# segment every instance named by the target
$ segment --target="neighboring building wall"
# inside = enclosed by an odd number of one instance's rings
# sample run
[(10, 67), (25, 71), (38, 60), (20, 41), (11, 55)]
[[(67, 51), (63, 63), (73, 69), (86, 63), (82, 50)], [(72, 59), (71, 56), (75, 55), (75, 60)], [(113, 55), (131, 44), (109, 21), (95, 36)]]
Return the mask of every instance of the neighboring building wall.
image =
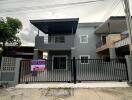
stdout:
[(108, 47), (109, 48), (113, 48), (114, 46), (114, 42), (121, 40), (121, 35), (119, 34), (109, 34), (106, 38), (106, 43)]
[[(77, 30), (76, 35), (75, 33), (74, 48), (72, 48), (72, 56), (75, 56), (76, 58), (80, 58), (80, 55), (89, 55), (91, 59), (92, 58), (96, 58), (96, 37), (94, 33), (95, 29), (95, 26), (90, 26), (90, 24), (85, 25), (87, 26), (81, 26), (83, 25), (79, 24)], [(88, 35), (88, 43), (80, 43), (80, 35)]]

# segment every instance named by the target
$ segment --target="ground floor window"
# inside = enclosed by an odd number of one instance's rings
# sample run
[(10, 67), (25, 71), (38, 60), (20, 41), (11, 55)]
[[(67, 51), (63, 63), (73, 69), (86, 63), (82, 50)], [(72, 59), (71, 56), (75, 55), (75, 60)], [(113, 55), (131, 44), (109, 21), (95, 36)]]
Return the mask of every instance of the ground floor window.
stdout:
[(89, 63), (90, 55), (80, 55), (81, 64), (88, 64)]
[(52, 59), (53, 60), (52, 63), (52, 69), (67, 69), (67, 56), (53, 56)]

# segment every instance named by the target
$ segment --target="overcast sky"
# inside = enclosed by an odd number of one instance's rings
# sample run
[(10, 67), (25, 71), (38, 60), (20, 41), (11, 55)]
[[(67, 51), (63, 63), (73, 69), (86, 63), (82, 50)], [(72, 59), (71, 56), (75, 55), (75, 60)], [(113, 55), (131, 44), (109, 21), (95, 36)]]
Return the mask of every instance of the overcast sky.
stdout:
[[(30, 25), (29, 20), (40, 19), (49, 19), (68, 18), (74, 18), (78, 17), (80, 23), (83, 22), (103, 22), (111, 16), (117, 16), (125, 15), (124, 12), (121, 0), (107, 0), (82, 4), (70, 5), (66, 5), (68, 4), (80, 2), (95, 1), (97, 0), (0, 0), (0, 17), (4, 17), (8, 16), (17, 18), (21, 20), (23, 24), (23, 28), (19, 36), (21, 38), (22, 44), (27, 46), (30, 45), (34, 45), (34, 40), (36, 33), (32, 28), (31, 23)], [(130, 5), (132, 9), (132, 0), (130, 0)]]

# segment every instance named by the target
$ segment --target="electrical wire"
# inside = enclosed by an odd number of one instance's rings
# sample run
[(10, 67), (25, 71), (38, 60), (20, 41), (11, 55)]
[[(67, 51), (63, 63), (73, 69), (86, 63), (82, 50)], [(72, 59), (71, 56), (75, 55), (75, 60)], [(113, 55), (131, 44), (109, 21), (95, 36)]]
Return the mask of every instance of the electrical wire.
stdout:
[(49, 5), (45, 5), (30, 7), (16, 8), (11, 9), (9, 8), (4, 9), (0, 9), (0, 12), (3, 13), (12, 13), (18, 11), (16, 12), (20, 11), (19, 12), (25, 11), (23, 12), (28, 11), (39, 10), (51, 8), (57, 8), (55, 7), (59, 8), (57, 7), (71, 6), (80, 5), (85, 4), (94, 3), (98, 1), (105, 1), (103, 0), (94, 0), (96, 1), (91, 1), (79, 2), (67, 3), (61, 4)]
[[(21, 3), (22, 2), (22, 3), (32, 2), (32, 1), (35, 1), (33, 0), (31, 1), (31, 0), (29, 1), (29, 0), (23, 0), (23, 1), (22, 0), (17, 0), (18, 1), (2, 0), (0, 1), (0, 4), (7, 4), (8, 3), (9, 4)], [(36, 0), (35, 0), (36, 1)], [(9, 2), (10, 1), (10, 2)]]
[(108, 19), (108, 18), (118, 6), (121, 2), (121, 0), (116, 1), (118, 0), (114, 0), (111, 6), (113, 7), (109, 7), (111, 8), (107, 11), (107, 14), (106, 12), (102, 18), (102, 20), (106, 19), (104, 20)]

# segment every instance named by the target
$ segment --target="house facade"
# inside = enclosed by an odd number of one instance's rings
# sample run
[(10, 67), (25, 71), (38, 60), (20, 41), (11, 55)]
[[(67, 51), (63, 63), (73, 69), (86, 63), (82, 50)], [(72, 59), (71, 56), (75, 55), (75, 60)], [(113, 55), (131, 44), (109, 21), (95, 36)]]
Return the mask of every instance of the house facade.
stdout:
[[(59, 19), (41, 20), (32, 20), (30, 21), (31, 23), (32, 24), (42, 32), (43, 32), (44, 36), (40, 36), (38, 32), (37, 36), (35, 38), (35, 51), (37, 56), (37, 51), (43, 51), (48, 53), (48, 59), (52, 59), (52, 69), (67, 69), (68, 64), (67, 59), (71, 59), (74, 57), (77, 59), (95, 59), (96, 57), (96, 35), (94, 34), (96, 27), (97, 27), (101, 24), (99, 23), (78, 23), (79, 19), (77, 18), (72, 18), (70, 19)], [(85, 62), (82, 61), (82, 63), (88, 63), (87, 61)], [(34, 57), (38, 59), (38, 56)]]
[[(38, 32), (37, 36), (35, 38), (35, 47), (36, 53), (33, 55), (37, 55), (37, 51), (46, 52), (48, 53), (48, 59), (52, 59), (52, 69), (57, 68), (62, 65), (66, 70), (67, 68), (65, 67), (69, 65), (66, 61), (67, 59), (71, 59), (74, 57), (77, 59), (81, 59), (81, 63), (88, 63), (88, 60), (85, 59), (105, 59), (109, 61), (111, 59), (119, 58), (123, 58), (126, 56), (124, 55), (129, 55), (129, 53), (128, 34), (123, 34), (124, 32), (127, 33), (127, 28), (126, 21), (124, 16), (112, 16), (107, 20), (103, 23), (78, 23), (79, 19), (78, 18), (64, 19), (59, 19), (39, 20), (32, 20), (30, 21), (36, 28), (42, 32), (43, 32), (44, 36), (40, 36)], [(39, 57), (41, 60), (40, 56), (33, 56), (38, 59)]]

